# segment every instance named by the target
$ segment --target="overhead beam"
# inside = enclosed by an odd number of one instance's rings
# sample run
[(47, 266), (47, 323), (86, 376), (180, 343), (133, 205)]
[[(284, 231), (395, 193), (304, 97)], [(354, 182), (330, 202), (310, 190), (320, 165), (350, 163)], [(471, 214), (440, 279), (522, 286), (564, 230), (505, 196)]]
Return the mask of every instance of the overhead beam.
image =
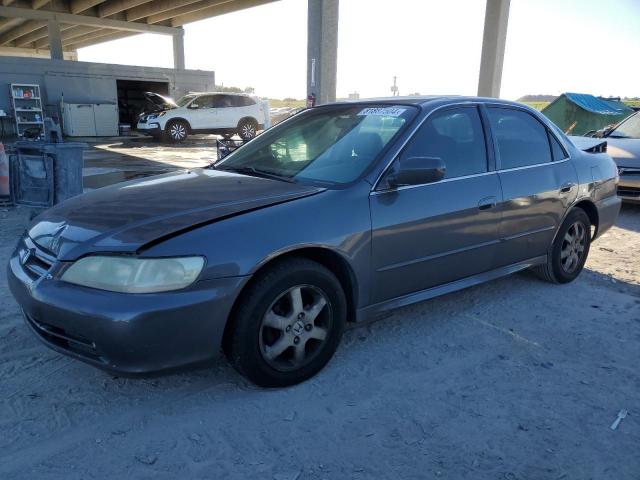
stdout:
[(187, 5), (176, 8), (160, 13), (148, 16), (146, 20), (148, 24), (153, 24), (165, 21), (183, 15), (195, 12), (230, 1), (228, 0), (201, 0), (194, 3), (191, 2)]
[(171, 24), (173, 27), (177, 27), (207, 18), (218, 16), (253, 7), (270, 3), (278, 0), (238, 0), (233, 2), (227, 2), (223, 4), (205, 8), (196, 12), (181, 15), (172, 19)]
[(102, 18), (110, 16), (127, 10), (149, 2), (152, 0), (109, 0), (99, 6), (98, 11), (98, 16)]
[[(68, 40), (77, 37), (100, 30), (102, 30), (95, 27), (87, 26), (62, 26), (62, 35), (63, 45)], [(35, 48), (43, 48), (49, 45), (48, 40), (49, 39), (45, 38), (35, 42)]]
[(16, 18), (7, 18), (5, 19), (0, 19), (0, 34), (10, 30), (15, 27), (25, 22), (25, 20), (24, 19)]
[(43, 27), (32, 32), (19, 38), (15, 42), (15, 47), (25, 47), (41, 39), (47, 38), (48, 34), (48, 30), (47, 27)]
[(152, 15), (168, 11), (174, 8), (198, 2), (200, 0), (156, 0), (151, 3), (142, 5), (126, 11), (126, 17), (127, 21), (133, 21), (142, 19)]
[[(7, 32), (0, 35), (0, 45), (5, 45), (25, 35), (29, 34), (34, 31), (47, 26), (47, 20), (30, 20), (25, 22), (19, 26)], [(5, 8), (13, 8), (11, 7), (0, 7), (0, 9)]]
[(104, 2), (104, 0), (71, 0), (70, 5), (70, 10), (72, 14), (77, 14), (84, 11), (88, 10), (91, 8)]
[[(44, 58), (50, 58), (50, 51), (46, 49), (16, 48), (17, 47), (0, 47), (0, 56), (16, 56), (21, 57)], [(65, 60), (78, 60), (77, 53), (78, 52), (72, 51), (68, 52), (64, 52), (63, 55)]]
[(70, 45), (81, 43), (92, 40), (112, 35), (115, 31), (108, 29), (98, 29), (91, 32), (75, 37), (69, 39), (63, 40), (63, 44), (65, 48)]
[(51, 0), (32, 0), (32, 8), (37, 10), (43, 7), (49, 3), (50, 3)]
[(509, 15), (510, 0), (486, 0), (486, 6), (483, 39), (478, 88), (478, 96), (499, 98), (500, 92)]
[(33, 10), (25, 8), (9, 7), (0, 6), (0, 17), (13, 17), (46, 22), (53, 20), (63, 23), (88, 26), (140, 33), (155, 33), (167, 35), (173, 35), (177, 33), (176, 28), (158, 25), (149, 25), (145, 23), (133, 22), (88, 16), (54, 12), (42, 10)]
[(65, 47), (65, 50), (75, 50), (111, 41), (129, 37), (136, 34), (133, 32), (129, 32), (120, 31), (98, 38), (81, 42), (75, 43)]

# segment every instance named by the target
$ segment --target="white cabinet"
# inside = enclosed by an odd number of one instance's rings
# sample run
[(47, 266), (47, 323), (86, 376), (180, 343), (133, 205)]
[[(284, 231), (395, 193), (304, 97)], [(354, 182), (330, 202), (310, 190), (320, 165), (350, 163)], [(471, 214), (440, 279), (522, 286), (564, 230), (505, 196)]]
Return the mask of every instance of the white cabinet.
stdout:
[(117, 106), (112, 104), (73, 104), (65, 103), (63, 108), (64, 130), (64, 134), (68, 136), (82, 137), (101, 136), (118, 136), (118, 115)]

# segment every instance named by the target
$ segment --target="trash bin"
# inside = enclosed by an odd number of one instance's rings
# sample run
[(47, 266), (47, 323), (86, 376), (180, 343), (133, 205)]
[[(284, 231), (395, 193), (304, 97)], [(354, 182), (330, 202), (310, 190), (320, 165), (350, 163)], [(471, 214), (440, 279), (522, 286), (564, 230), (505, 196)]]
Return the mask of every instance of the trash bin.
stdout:
[(48, 207), (80, 194), (83, 192), (83, 151), (87, 144), (77, 142), (59, 143), (27, 142), (17, 142), (12, 145), (10, 157), (11, 194), (15, 204), (38, 207)]

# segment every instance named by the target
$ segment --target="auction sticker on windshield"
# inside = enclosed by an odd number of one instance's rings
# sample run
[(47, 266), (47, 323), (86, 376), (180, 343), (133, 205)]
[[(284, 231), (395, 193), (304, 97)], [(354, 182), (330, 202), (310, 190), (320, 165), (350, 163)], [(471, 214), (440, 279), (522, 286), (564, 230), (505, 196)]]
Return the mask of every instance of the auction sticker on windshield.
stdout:
[(393, 107), (370, 107), (364, 109), (357, 114), (360, 116), (383, 116), (398, 117), (402, 115), (406, 110), (405, 108)]

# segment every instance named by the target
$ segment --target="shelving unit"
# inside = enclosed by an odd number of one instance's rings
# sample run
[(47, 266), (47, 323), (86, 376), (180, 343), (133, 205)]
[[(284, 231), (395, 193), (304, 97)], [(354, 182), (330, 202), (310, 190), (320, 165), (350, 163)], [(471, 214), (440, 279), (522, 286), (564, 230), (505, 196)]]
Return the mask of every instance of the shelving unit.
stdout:
[(10, 89), (17, 133), (18, 137), (23, 137), (25, 130), (41, 125), (41, 136), (44, 136), (44, 118), (42, 106), (40, 86), (36, 84), (11, 84)]

